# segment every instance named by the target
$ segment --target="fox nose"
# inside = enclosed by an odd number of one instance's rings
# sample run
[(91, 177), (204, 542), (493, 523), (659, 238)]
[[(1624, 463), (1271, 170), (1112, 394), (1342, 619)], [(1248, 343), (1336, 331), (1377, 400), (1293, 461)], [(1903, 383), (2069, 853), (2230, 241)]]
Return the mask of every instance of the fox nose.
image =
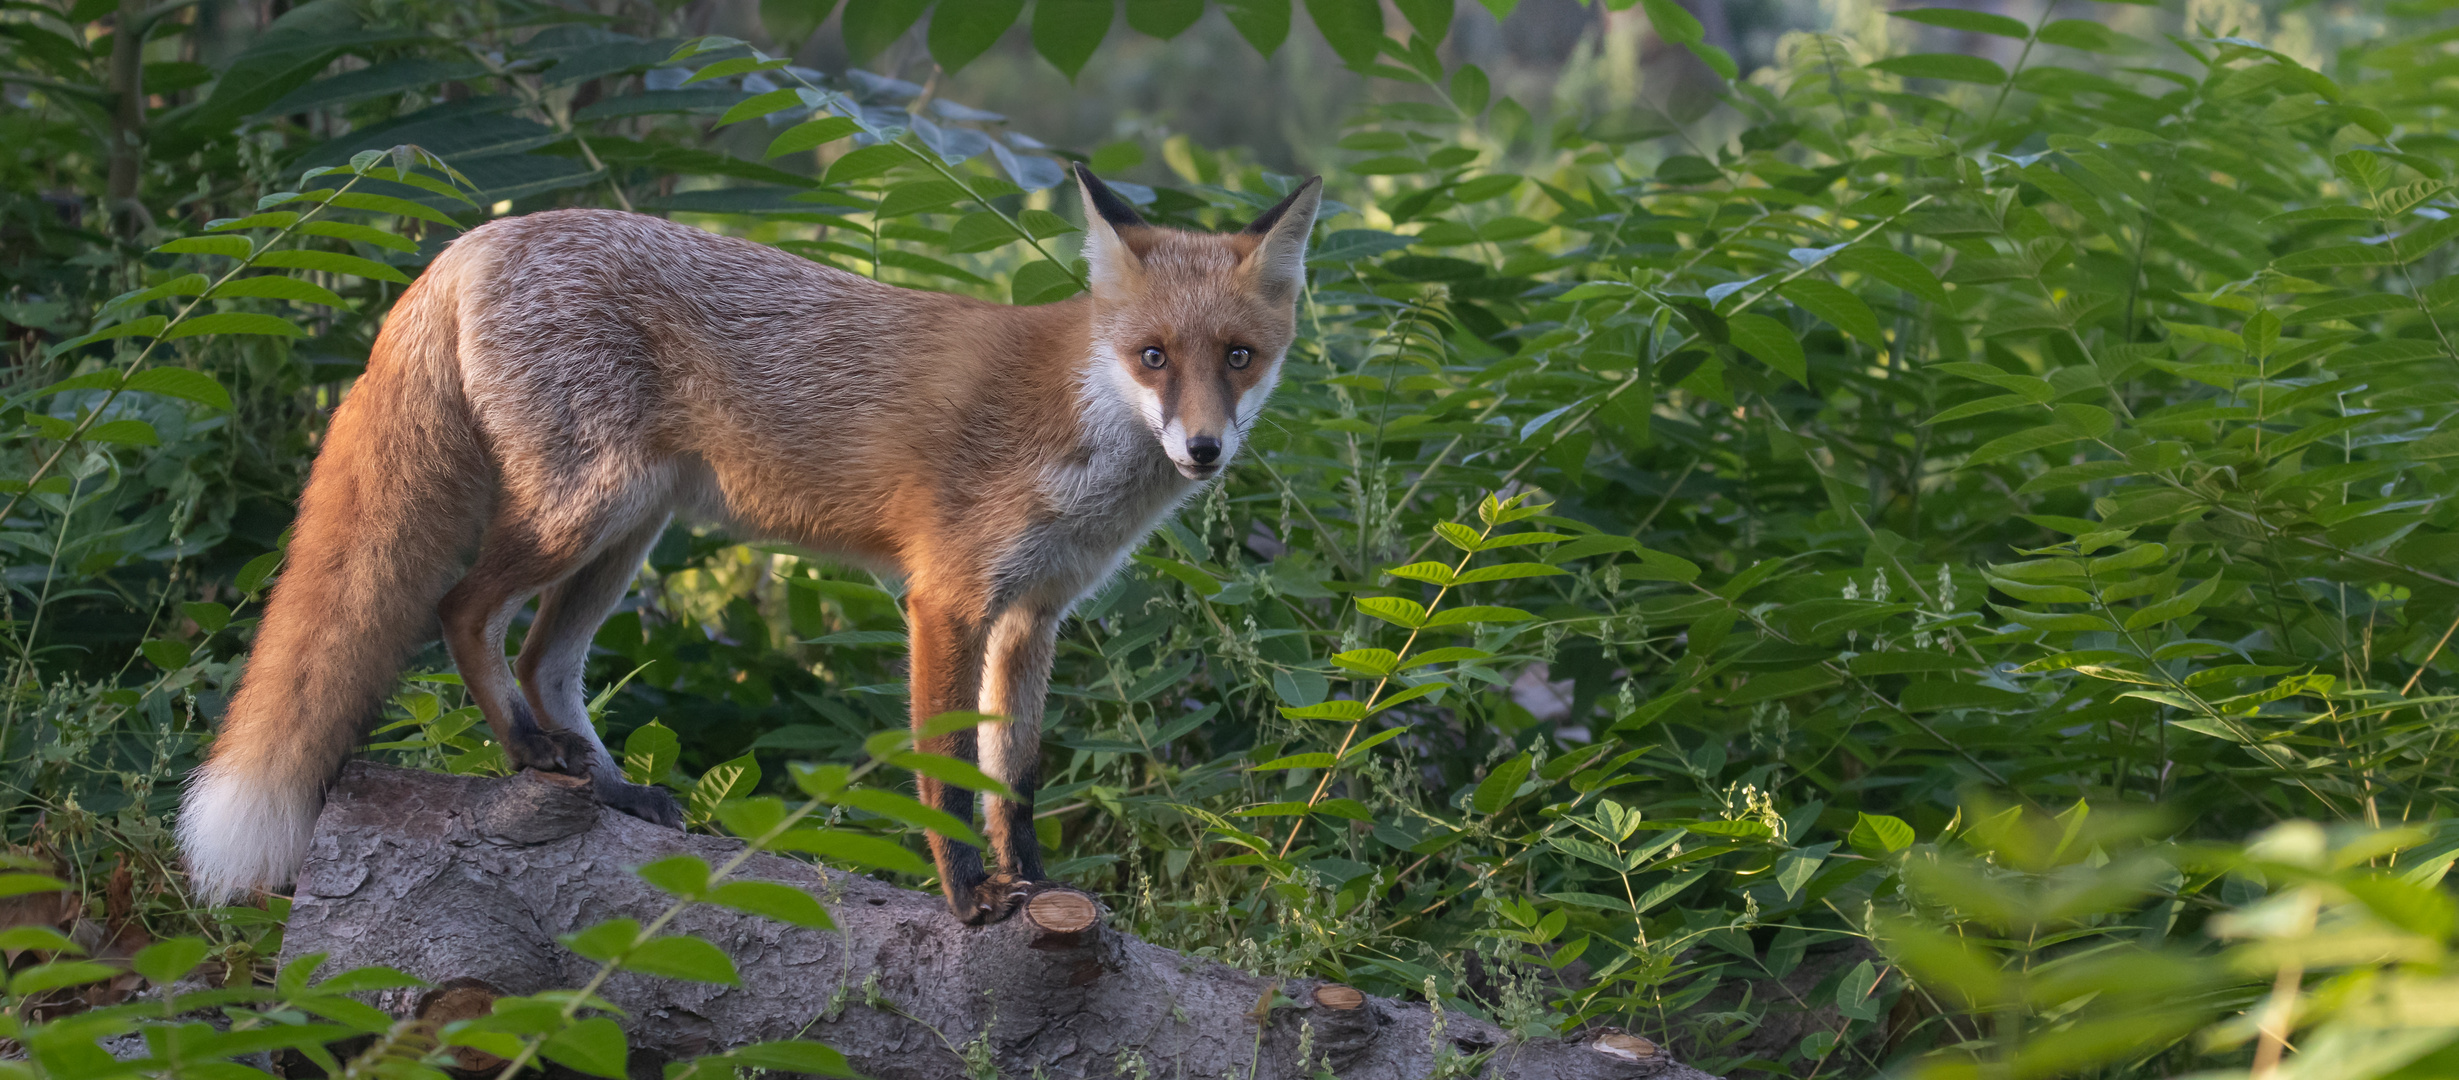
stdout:
[(1219, 439), (1211, 436), (1198, 436), (1187, 439), (1187, 447), (1189, 454), (1198, 465), (1207, 465), (1214, 463), (1220, 456), (1221, 444)]

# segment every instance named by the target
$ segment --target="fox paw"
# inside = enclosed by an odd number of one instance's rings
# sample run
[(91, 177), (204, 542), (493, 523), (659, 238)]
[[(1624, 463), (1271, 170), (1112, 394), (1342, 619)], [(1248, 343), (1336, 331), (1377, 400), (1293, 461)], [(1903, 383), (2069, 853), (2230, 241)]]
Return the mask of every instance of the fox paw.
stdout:
[(613, 781), (599, 780), (593, 783), (593, 792), (601, 804), (651, 823), (680, 830), (685, 826), (679, 804), (669, 791), (661, 787), (633, 784), (618, 780)]
[(968, 926), (988, 926), (1004, 921), (1014, 913), (1033, 889), (1033, 883), (1011, 874), (995, 874), (959, 894), (953, 904), (956, 916)]
[(511, 704), (512, 714), (505, 741), (507, 757), (516, 770), (524, 768), (568, 775), (584, 775), (595, 750), (585, 737), (540, 725), (525, 702), (516, 701)]

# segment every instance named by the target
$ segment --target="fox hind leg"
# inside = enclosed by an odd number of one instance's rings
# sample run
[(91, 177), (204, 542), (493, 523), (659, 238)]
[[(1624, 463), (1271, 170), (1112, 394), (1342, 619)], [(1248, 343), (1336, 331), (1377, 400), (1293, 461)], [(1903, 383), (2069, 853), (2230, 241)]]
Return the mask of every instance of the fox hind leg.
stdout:
[(445, 642), (466, 687), (513, 765), (569, 773), (586, 763), (565, 761), (569, 748), (547, 738), (504, 663), (504, 643), (511, 619), (528, 598), (569, 569), (569, 562), (551, 557), (520, 530), (499, 526), (489, 528), (478, 559), (466, 576), (447, 593), (438, 606)]
[(566, 765), (582, 765), (600, 802), (654, 823), (681, 828), (681, 812), (673, 797), (665, 788), (626, 782), (622, 767), (599, 738), (588, 716), (583, 678), (589, 647), (599, 626), (629, 588), (643, 559), (664, 529), (668, 517), (661, 513), (607, 544), (576, 571), (546, 589), (514, 668), (527, 702), (547, 737), (562, 747)]
[[(611, 514), (600, 514), (574, 525), (576, 515), (532, 512), (499, 513), (481, 543), (479, 556), (463, 580), (445, 595), (438, 608), (447, 647), (466, 686), (513, 766), (597, 778), (596, 757), (605, 752), (584, 724), (579, 733), (541, 717), (504, 662), (505, 639), (512, 618), (527, 600), (589, 565), (612, 533)], [(654, 814), (640, 815), (664, 823), (679, 822), (679, 814)], [(541, 529), (541, 523), (552, 521), (567, 527)]]

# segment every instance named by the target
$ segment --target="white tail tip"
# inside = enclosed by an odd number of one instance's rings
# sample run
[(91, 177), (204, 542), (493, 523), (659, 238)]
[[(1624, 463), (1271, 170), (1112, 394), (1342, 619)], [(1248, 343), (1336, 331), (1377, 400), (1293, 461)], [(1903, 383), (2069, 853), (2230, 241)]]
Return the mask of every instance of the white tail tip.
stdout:
[(208, 763), (190, 775), (176, 829), (185, 856), (194, 897), (206, 906), (223, 905), (259, 889), (274, 889), (290, 881), (305, 859), (321, 804), (321, 791), (313, 786), (297, 791), (287, 784), (220, 770)]

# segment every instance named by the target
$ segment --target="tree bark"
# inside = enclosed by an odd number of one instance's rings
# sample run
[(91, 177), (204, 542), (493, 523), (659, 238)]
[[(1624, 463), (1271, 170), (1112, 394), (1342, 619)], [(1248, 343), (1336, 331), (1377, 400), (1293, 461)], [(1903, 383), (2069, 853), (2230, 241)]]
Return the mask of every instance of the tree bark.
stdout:
[[(938, 897), (780, 857), (755, 855), (738, 874), (808, 888), (828, 907), (839, 929), (816, 932), (709, 905), (688, 909), (668, 929), (708, 940), (732, 956), (743, 982), (735, 987), (617, 974), (602, 994), (625, 1010), (633, 1077), (658, 1078), (663, 1064), (765, 1040), (805, 1038), (838, 1048), (859, 1071), (882, 1080), (946, 1080), (971, 1074), (966, 1057), (987, 1055), (1001, 1077), (1237, 1077), (1241, 1080), (1312, 1080), (1326, 1057), (1341, 1080), (1399, 1080), (1435, 1076), (1439, 1052), (1489, 1055), (1481, 1068), (1447, 1075), (1544, 1080), (1713, 1080), (1673, 1061), (1655, 1040), (1613, 1030), (1564, 1039), (1511, 1040), (1498, 1026), (1453, 1012), (1438, 1022), (1430, 1009), (1311, 979), (1269, 979), (1150, 945), (1107, 925), (1096, 899), (1063, 886), (1036, 893), (1014, 917), (985, 928), (959, 925)], [(532, 773), (501, 779), (459, 777), (353, 762), (329, 797), (297, 886), (283, 958), (326, 952), (325, 975), (364, 965), (391, 965), (436, 984), (438, 990), (390, 992), (377, 1003), (396, 1013), (443, 1020), (483, 1013), (492, 996), (582, 986), (597, 966), (558, 945), (554, 935), (613, 918), (653, 919), (670, 901), (631, 872), (656, 858), (688, 852), (717, 865), (740, 850), (739, 840), (681, 834), (600, 807), (575, 780)], [(1310, 1067), (1296, 1060), (1303, 1041), (1316, 1058)], [(1297, 1004), (1269, 1009), (1275, 990)]]

